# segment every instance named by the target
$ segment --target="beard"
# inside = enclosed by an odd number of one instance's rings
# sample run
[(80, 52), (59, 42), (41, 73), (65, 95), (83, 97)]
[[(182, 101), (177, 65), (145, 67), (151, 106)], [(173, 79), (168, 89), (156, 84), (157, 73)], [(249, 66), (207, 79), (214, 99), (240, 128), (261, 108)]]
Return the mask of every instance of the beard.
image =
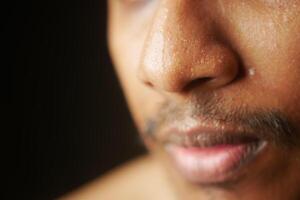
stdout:
[[(160, 131), (171, 124), (184, 124), (187, 119), (195, 121), (201, 121), (201, 123), (210, 123), (212, 122), (221, 126), (226, 125), (234, 126), (238, 131), (233, 137), (231, 133), (222, 132), (218, 135), (214, 135), (210, 140), (215, 142), (220, 140), (233, 141), (234, 137), (247, 138), (255, 138), (267, 141), (277, 146), (288, 148), (299, 147), (300, 143), (298, 131), (289, 118), (277, 108), (251, 108), (246, 105), (231, 106), (232, 103), (223, 97), (218, 96), (212, 93), (213, 94), (197, 95), (192, 97), (182, 103), (175, 102), (167, 99), (159, 106), (155, 115), (146, 119), (146, 125), (142, 133), (144, 139), (160, 143), (170, 142), (175, 143), (184, 143), (183, 141), (191, 140), (188, 143), (193, 143), (193, 137), (186, 138), (186, 137), (174, 134), (162, 134)], [(204, 136), (201, 140), (206, 140)]]

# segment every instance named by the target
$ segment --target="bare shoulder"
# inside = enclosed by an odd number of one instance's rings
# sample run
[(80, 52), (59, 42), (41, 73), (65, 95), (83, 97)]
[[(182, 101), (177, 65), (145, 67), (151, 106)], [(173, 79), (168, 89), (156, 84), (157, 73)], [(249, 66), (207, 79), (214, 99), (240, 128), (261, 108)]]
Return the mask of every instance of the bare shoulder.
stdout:
[(145, 199), (143, 200), (152, 199), (170, 199), (171, 193), (166, 180), (164, 172), (159, 163), (149, 156), (146, 156), (130, 162), (119, 168), (113, 171), (107, 175), (97, 180), (96, 180), (64, 197), (60, 198), (62, 200), (92, 200), (96, 199), (99, 200), (103, 199), (107, 200), (122, 199), (124, 200), (129, 199)]

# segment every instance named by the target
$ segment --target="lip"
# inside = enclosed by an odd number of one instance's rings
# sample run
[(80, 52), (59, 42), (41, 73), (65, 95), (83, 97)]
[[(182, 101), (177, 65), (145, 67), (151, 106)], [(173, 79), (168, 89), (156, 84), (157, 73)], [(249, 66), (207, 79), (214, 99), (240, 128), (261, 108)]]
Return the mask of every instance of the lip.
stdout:
[(201, 125), (191, 127), (183, 129), (171, 127), (166, 133), (168, 137), (164, 144), (166, 151), (170, 157), (179, 173), (188, 181), (199, 184), (214, 184), (227, 182), (239, 176), (241, 170), (254, 160), (263, 150), (267, 145), (267, 141), (258, 138), (257, 134), (246, 132), (239, 132), (239, 128), (223, 124), (220, 126), (205, 126)]

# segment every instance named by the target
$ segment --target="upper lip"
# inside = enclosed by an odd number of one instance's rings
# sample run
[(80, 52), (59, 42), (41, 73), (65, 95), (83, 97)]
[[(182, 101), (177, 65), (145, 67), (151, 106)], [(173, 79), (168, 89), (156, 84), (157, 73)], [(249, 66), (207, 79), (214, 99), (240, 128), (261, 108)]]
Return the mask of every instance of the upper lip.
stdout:
[[(184, 124), (184, 122), (180, 123), (175, 123), (163, 129), (161, 135), (161, 139), (163, 143), (174, 144), (187, 147), (191, 146), (198, 147), (209, 147), (217, 145), (228, 144), (238, 144), (254, 142), (261, 140), (258, 134), (251, 131), (243, 127), (239, 127), (232, 125), (213, 122), (199, 123), (193, 123), (193, 125), (188, 124)], [(177, 125), (180, 124), (180, 126)]]

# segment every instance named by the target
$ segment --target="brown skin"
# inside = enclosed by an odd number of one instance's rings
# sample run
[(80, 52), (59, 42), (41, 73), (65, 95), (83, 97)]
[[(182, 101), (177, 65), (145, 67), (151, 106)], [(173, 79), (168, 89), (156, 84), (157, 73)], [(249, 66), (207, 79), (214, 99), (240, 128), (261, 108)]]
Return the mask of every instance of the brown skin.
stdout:
[(146, 157), (137, 159), (132, 162), (130, 162), (120, 168), (114, 170), (113, 173), (109, 173), (109, 174), (96, 180), (65, 196), (60, 198), (62, 200), (136, 200), (154, 200), (158, 199), (167, 200), (175, 200), (174, 195), (171, 187), (168, 186), (167, 178), (159, 162), (152, 158), (148, 156)]
[[(134, 0), (109, 0), (109, 43), (112, 57), (134, 119), (142, 135), (147, 125), (147, 120), (156, 117), (159, 112), (161, 103), (167, 101), (182, 107), (193, 97), (201, 98), (201, 94), (211, 94), (226, 97), (221, 106), (226, 112), (238, 107), (245, 107), (249, 110), (277, 110), (284, 114), (295, 126), (294, 134), (299, 136), (300, 110), (300, 0), (294, 0)], [(164, 152), (155, 141), (145, 139), (146, 144), (156, 161), (163, 164), (171, 179), (170, 183), (161, 183), (161, 187), (173, 187), (175, 195), (180, 199), (255, 200), (293, 200), (300, 199), (300, 153), (299, 146), (284, 148), (274, 145), (270, 146), (266, 151), (246, 167), (239, 175), (240, 181), (230, 186), (205, 186), (189, 183), (174, 170)], [(148, 177), (149, 182), (155, 179)]]

